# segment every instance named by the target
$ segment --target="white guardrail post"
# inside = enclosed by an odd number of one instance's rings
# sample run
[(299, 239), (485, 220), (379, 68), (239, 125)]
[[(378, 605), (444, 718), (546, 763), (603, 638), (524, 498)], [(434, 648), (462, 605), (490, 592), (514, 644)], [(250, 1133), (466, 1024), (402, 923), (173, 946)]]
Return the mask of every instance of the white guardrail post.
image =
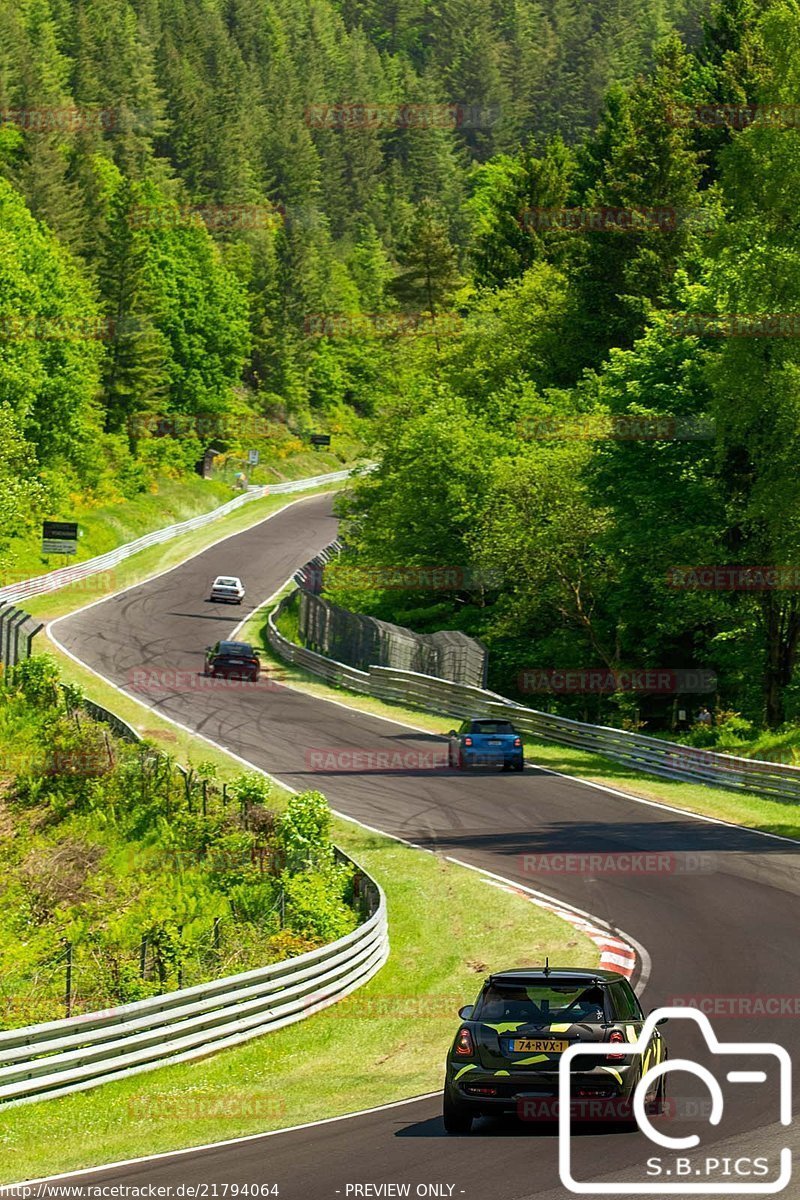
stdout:
[[(585, 723), (535, 710), (484, 689), (394, 668), (371, 666), (366, 673), (291, 642), (278, 631), (274, 619), (297, 593), (293, 592), (283, 598), (268, 620), (268, 641), (278, 656), (341, 687), (455, 718), (483, 715), (511, 720), (520, 731), (547, 740), (593, 752), (651, 774), (752, 792), (783, 800), (800, 800), (800, 767), (723, 754), (628, 731)], [(304, 568), (295, 574), (296, 581), (302, 581)]]

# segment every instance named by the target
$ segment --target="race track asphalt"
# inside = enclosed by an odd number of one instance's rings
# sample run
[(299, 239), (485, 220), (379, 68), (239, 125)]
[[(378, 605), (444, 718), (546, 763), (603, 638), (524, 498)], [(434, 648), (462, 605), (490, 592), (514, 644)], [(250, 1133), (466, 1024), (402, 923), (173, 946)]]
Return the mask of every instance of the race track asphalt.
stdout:
[[(642, 996), (646, 1010), (681, 997), (800, 997), (800, 877), (796, 847), (786, 841), (714, 823), (546, 772), (529, 763), (523, 775), (424, 769), (424, 756), (446, 745), (439, 739), (280, 686), (206, 687), (201, 680), (204, 647), (229, 633), (252, 606), (278, 590), (294, 570), (336, 535), (329, 495), (296, 502), (278, 515), (203, 552), (174, 570), (53, 624), (53, 634), (66, 649), (108, 679), (171, 718), (203, 734), (299, 790), (319, 786), (337, 810), (374, 827), (559, 897), (632, 936), (649, 951), (653, 967)], [(352, 1191), (355, 1184), (411, 1184), (409, 1195), (563, 1200), (569, 1193), (559, 1182), (555, 1131), (549, 1126), (481, 1121), (470, 1138), (447, 1138), (439, 1121), (439, 1099), (425, 1099), (326, 1124), (81, 1176), (80, 1183), (278, 1183), (281, 1197), (315, 1200), (382, 1193)], [(678, 1135), (699, 1131), (711, 1156), (746, 1146), (760, 1156), (796, 1142), (794, 1131), (777, 1128), (777, 1091), (773, 1079), (768, 1086), (730, 1085), (723, 1124), (716, 1131), (683, 1113)], [(641, 1178), (645, 1158), (659, 1151), (639, 1135), (609, 1129), (574, 1139), (574, 1172), (577, 1178), (619, 1184)], [(523, 856), (561, 852), (598, 854), (634, 851), (676, 855), (674, 868), (642, 873), (536, 873)], [(797, 1058), (799, 1017), (748, 1016), (714, 1022), (721, 1040), (778, 1041)], [(208, 603), (209, 581), (222, 572), (240, 575), (248, 590), (242, 609)], [(666, 1028), (671, 1056), (707, 1060), (695, 1028), (677, 1020)], [(422, 755), (420, 768), (367, 771), (348, 752), (382, 752)], [(416, 1186), (437, 1184), (442, 1191), (416, 1192)], [(800, 1185), (793, 1183), (783, 1195), (800, 1197)], [(320, 750), (337, 752), (337, 759), (319, 759)], [(695, 1093), (684, 1075), (686, 1098)], [(320, 760), (336, 769), (317, 771)]]

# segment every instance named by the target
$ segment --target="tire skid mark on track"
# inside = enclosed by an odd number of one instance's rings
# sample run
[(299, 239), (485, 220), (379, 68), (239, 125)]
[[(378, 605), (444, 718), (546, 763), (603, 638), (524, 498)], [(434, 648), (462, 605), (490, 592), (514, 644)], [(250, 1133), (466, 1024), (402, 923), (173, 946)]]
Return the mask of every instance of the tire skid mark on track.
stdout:
[(601, 949), (600, 967), (614, 970), (630, 980), (637, 968), (637, 954), (633, 947), (619, 937), (609, 937), (608, 931), (600, 929), (581, 916), (555, 903), (551, 903), (533, 896), (522, 889), (510, 884), (501, 883), (493, 879), (484, 879), (486, 884), (507, 892), (518, 895), (541, 908), (546, 909), (569, 923), (590, 938)]

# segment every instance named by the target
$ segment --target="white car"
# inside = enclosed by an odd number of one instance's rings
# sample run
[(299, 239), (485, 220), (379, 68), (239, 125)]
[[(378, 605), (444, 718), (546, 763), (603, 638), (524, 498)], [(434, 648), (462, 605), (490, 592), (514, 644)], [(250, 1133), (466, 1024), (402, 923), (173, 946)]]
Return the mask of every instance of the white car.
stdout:
[(218, 576), (211, 585), (210, 601), (227, 602), (241, 604), (245, 594), (245, 590), (239, 578), (227, 576)]

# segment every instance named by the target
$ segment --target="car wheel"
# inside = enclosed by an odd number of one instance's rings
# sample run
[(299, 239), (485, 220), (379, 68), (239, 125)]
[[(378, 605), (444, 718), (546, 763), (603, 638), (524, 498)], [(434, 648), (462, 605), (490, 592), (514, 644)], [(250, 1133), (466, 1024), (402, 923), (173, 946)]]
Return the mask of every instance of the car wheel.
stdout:
[(259, 679), (259, 675), (257, 672), (250, 675), (250, 682), (255, 683), (257, 683)]
[(456, 768), (459, 770), (463, 770), (467, 767), (461, 750), (459, 748), (456, 763)]
[(666, 1108), (666, 1079), (663, 1074), (659, 1080), (656, 1094), (653, 1100), (645, 1104), (645, 1110), (648, 1115), (662, 1115)]
[(468, 1134), (471, 1130), (473, 1119), (472, 1113), (461, 1103), (452, 1099), (447, 1091), (445, 1091), (443, 1101), (443, 1121), (446, 1132), (451, 1135), (461, 1135)]
[(524, 768), (524, 760), (522, 760), (517, 763), (516, 761), (513, 765), (513, 769), (518, 772), (522, 772)]

